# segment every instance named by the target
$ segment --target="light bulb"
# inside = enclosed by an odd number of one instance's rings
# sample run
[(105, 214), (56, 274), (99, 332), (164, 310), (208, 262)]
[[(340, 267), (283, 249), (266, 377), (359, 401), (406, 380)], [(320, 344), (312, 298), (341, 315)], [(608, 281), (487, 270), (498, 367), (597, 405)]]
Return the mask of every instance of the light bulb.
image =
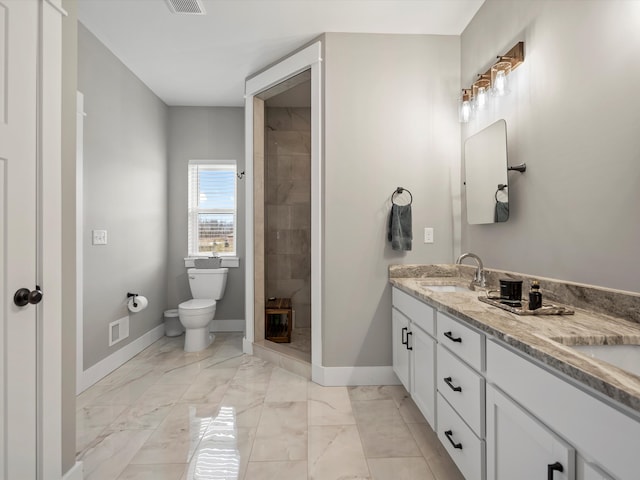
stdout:
[(492, 79), (492, 94), (497, 97), (505, 96), (510, 92), (509, 88), (509, 84), (508, 77), (511, 71), (511, 64), (505, 61), (497, 63), (492, 69), (491, 73)]
[(482, 109), (486, 106), (487, 99), (487, 95), (486, 88), (484, 87), (478, 87), (476, 97), (476, 105), (477, 109), (481, 110)]
[(469, 100), (463, 100), (461, 99), (459, 106), (459, 119), (460, 123), (468, 123), (469, 120), (471, 115), (471, 106)]
[(507, 84), (507, 78), (504, 71), (500, 69), (496, 74), (494, 86), (494, 92), (493, 92), (495, 96), (503, 96), (508, 93)]

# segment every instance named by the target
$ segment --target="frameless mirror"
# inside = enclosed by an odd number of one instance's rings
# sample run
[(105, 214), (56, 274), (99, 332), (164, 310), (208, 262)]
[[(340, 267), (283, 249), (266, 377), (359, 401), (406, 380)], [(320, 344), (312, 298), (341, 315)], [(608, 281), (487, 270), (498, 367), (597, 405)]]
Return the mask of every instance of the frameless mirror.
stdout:
[(509, 206), (507, 174), (507, 149), (506, 126), (505, 120), (501, 119), (466, 140), (464, 148), (464, 163), (466, 194), (467, 219), (469, 224), (487, 224), (507, 221), (509, 216)]

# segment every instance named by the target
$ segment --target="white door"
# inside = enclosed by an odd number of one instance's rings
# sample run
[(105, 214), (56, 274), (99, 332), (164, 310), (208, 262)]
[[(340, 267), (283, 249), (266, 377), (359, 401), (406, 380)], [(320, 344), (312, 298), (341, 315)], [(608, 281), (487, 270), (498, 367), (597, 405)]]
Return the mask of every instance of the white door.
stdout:
[(2, 317), (0, 328), (0, 433), (0, 479), (36, 479), (37, 452), (36, 435), (36, 344), (36, 305), (17, 306), (14, 302), (14, 293), (25, 287), (29, 292), (35, 289), (37, 275), (36, 210), (36, 198), (37, 118), (36, 113), (37, 79), (38, 2), (19, 0), (0, 0), (0, 272), (0, 310)]
[(575, 450), (522, 408), (491, 385), (487, 385), (486, 395), (487, 413), (486, 412), (487, 430), (486, 446), (487, 456), (487, 480), (538, 480), (542, 479), (555, 480), (575, 480)]

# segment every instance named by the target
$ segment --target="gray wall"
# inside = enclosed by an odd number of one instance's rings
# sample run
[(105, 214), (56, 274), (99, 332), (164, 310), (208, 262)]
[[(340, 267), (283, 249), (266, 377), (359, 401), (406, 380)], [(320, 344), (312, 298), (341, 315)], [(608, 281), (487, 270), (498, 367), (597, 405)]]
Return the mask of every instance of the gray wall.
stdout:
[[(460, 83), (459, 37), (447, 36), (340, 34), (325, 35), (324, 66), (325, 70), (324, 233), (323, 366), (368, 366), (391, 365), (391, 299), (388, 281), (388, 265), (399, 263), (433, 263), (452, 262), (453, 233), (450, 177), (451, 167), (458, 165), (460, 154), (460, 129), (457, 119), (457, 94)], [(393, 252), (385, 238), (391, 195), (398, 185), (409, 189), (413, 195), (413, 251), (404, 253)], [(422, 244), (423, 227), (435, 227), (435, 244)]]
[(61, 420), (62, 434), (61, 442), (62, 456), (62, 473), (66, 472), (75, 465), (76, 449), (76, 333), (76, 103), (77, 81), (77, 1), (64, 0), (62, 5), (68, 15), (62, 17), (62, 100), (62, 255), (62, 332), (61, 384), (62, 404)]
[[(167, 246), (167, 144), (168, 108), (80, 23), (78, 29), (78, 88), (84, 95), (86, 117), (84, 124), (84, 227), (83, 237), (84, 261), (84, 370), (88, 368), (160, 324), (166, 304)], [(139, 313), (130, 315), (130, 337), (108, 348), (108, 324), (130, 313), (126, 307), (126, 294), (131, 291), (147, 296), (150, 307)], [(109, 245), (91, 246), (92, 229), (107, 229)]]
[(468, 85), (475, 74), (484, 70), (496, 55), (502, 54), (518, 40), (525, 40), (526, 62), (511, 75), (516, 83), (501, 105), (463, 129), (463, 139), (499, 118), (506, 118), (510, 163), (527, 162), (527, 173), (509, 173), (511, 214), (508, 223), (484, 226), (468, 226), (464, 217), (462, 250), (478, 253), (490, 267), (638, 292), (640, 229), (638, 210), (640, 203), (639, 173), (640, 169), (640, 112), (635, 93), (640, 82), (640, 63), (634, 60), (640, 50), (640, 3), (633, 1), (507, 1), (487, 0), (461, 36), (462, 84)]
[[(205, 159), (216, 160), (237, 160), (238, 173), (244, 170), (244, 109), (239, 107), (169, 107), (169, 146), (169, 238), (167, 301), (170, 308), (177, 308), (177, 304), (191, 297), (184, 260), (188, 252), (187, 210), (188, 204), (188, 192), (187, 169), (188, 161)], [(238, 220), (237, 251), (240, 258), (240, 268), (229, 268), (226, 290), (223, 299), (218, 302), (214, 320), (244, 320), (244, 296), (245, 268), (244, 263), (245, 241), (245, 178), (237, 181)]]

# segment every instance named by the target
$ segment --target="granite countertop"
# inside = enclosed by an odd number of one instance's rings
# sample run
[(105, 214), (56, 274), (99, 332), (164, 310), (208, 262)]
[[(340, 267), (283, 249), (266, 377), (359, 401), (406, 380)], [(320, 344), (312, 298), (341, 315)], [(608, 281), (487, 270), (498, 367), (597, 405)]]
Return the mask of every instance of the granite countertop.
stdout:
[[(569, 347), (573, 345), (598, 345), (627, 344), (640, 345), (640, 326), (635, 315), (640, 299), (640, 295), (627, 292), (612, 291), (605, 289), (595, 294), (604, 296), (601, 303), (611, 301), (608, 296), (630, 294), (632, 298), (626, 298), (622, 301), (624, 312), (632, 311), (632, 320), (579, 307), (574, 304), (566, 303), (576, 313), (572, 315), (544, 315), (528, 316), (511, 313), (479, 301), (478, 296), (487, 294), (485, 290), (457, 292), (438, 292), (425, 288), (430, 285), (456, 285), (469, 287), (473, 269), (455, 265), (411, 266), (390, 266), (390, 284), (424, 301), (442, 312), (448, 313), (476, 328), (499, 339), (516, 349), (566, 375), (579, 384), (587, 386), (612, 400), (632, 409), (635, 416), (640, 415), (640, 377), (607, 363), (580, 353)], [(550, 296), (556, 304), (564, 299), (555, 294), (563, 289), (555, 287), (553, 280), (545, 279), (540, 282), (549, 294), (545, 299), (543, 287), (543, 301), (548, 301)], [(505, 272), (494, 272), (487, 288), (492, 290), (497, 289), (497, 278), (505, 277)], [(581, 286), (571, 285), (574, 291)], [(524, 278), (511, 274), (511, 278)], [(594, 287), (584, 286), (588, 290)]]

